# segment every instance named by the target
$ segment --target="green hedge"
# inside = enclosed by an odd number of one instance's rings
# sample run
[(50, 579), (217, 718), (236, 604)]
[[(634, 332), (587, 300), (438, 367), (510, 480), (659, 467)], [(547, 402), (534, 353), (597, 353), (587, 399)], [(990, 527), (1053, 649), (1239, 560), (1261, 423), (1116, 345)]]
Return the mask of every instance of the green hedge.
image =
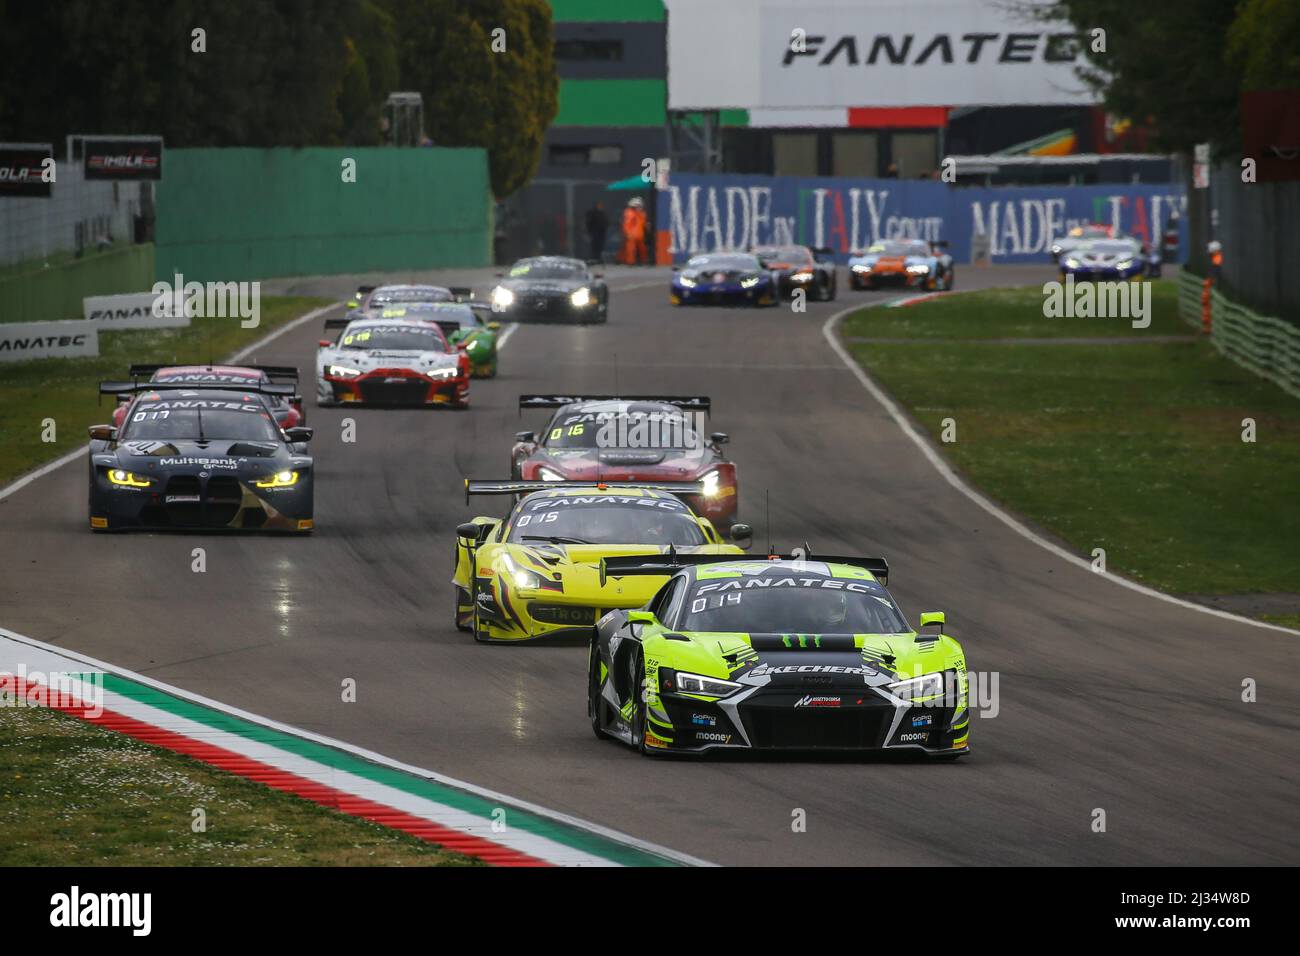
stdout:
[(0, 277), (0, 322), (21, 322), (78, 319), (83, 317), (82, 299), (88, 296), (149, 291), (154, 283), (155, 251), (151, 244), (130, 245), (65, 261), (46, 267), (36, 265), (29, 269)]

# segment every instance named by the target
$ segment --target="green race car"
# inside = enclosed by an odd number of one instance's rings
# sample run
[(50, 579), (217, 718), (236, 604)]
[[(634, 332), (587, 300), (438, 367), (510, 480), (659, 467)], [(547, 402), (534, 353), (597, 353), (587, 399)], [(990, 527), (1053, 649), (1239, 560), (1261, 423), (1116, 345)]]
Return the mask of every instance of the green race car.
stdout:
[(588, 652), (588, 714), (597, 737), (615, 738), (646, 754), (697, 753), (718, 749), (775, 750), (913, 751), (941, 759), (968, 753), (967, 668), (961, 645), (942, 632), (942, 612), (921, 614), (921, 629), (937, 625), (934, 633), (913, 631), (886, 588), (888, 564), (881, 558), (771, 556), (767, 561), (671, 552), (664, 555), (607, 557), (601, 564), (600, 581), (630, 581), (643, 574), (663, 583), (642, 610), (612, 610), (599, 619)]
[(478, 517), (458, 527), (454, 579), (457, 628), (471, 632), (480, 642), (512, 642), (547, 637), (576, 637), (585, 642), (590, 638), (597, 618), (612, 608), (635, 608), (644, 605), (662, 582), (650, 577), (606, 582), (600, 575), (600, 560), (613, 556), (658, 555), (671, 548), (686, 554), (738, 555), (753, 535), (747, 525), (732, 525), (729, 545), (708, 519), (696, 515), (677, 495), (700, 494), (701, 482), (489, 481), (466, 481), (466, 495), (522, 495), (507, 518)]
[(489, 308), (486, 304), (462, 302), (439, 302), (426, 305), (430, 319), (438, 324), (451, 345), (465, 352), (470, 360), (471, 376), (475, 378), (490, 378), (496, 376), (498, 367), (498, 334), (500, 323), (488, 318)]

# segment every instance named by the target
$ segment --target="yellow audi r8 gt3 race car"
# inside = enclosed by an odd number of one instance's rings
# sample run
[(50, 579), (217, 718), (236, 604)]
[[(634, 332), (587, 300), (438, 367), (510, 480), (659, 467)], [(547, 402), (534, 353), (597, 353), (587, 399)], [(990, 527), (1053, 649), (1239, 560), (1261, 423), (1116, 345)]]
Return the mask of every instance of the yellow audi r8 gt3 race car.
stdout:
[(466, 481), (466, 495), (520, 495), (507, 518), (478, 517), (457, 527), (455, 578), (456, 627), (473, 632), (479, 642), (507, 642), (549, 637), (576, 637), (589, 641), (597, 619), (611, 609), (642, 607), (664, 582), (651, 577), (601, 581), (600, 562), (606, 557), (665, 554), (738, 554), (749, 545), (753, 532), (747, 525), (732, 525), (728, 544), (709, 520), (696, 514), (677, 496), (686, 490), (683, 483), (514, 481)]

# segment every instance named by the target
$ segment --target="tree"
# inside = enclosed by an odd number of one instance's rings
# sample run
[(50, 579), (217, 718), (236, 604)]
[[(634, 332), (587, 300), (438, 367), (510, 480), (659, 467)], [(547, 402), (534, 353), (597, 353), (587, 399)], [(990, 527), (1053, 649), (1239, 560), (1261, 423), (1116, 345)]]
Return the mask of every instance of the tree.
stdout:
[[(499, 198), (508, 195), (526, 183), (537, 168), (544, 132), (558, 110), (558, 83), (555, 72), (550, 8), (543, 0), (382, 0), (399, 28), (398, 58), (402, 87), (420, 91), (424, 99), (426, 132), (438, 146), (480, 146), (488, 149), (492, 190)], [(493, 40), (504, 41), (504, 50), (493, 51)]]
[(1243, 0), (1238, 9), (1238, 15), (1228, 34), (1228, 59), (1240, 73), (1243, 90), (1300, 89), (1300, 4), (1292, 0)]

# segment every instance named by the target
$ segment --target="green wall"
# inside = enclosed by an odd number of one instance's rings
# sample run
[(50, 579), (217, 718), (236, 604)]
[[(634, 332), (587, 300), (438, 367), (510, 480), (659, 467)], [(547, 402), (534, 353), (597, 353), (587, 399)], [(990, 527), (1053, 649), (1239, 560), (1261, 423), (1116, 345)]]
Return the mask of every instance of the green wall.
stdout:
[[(287, 276), (406, 270), (444, 266), (477, 266), (490, 264), (492, 204), (484, 149), (343, 147), (291, 149), (174, 149), (167, 152), (165, 175), (157, 189), (156, 269), (159, 280), (181, 273), (187, 281), (232, 281)], [(342, 182), (342, 162), (346, 157), (356, 160), (356, 182)]]
[(29, 270), (6, 272), (0, 279), (0, 322), (22, 322), (79, 319), (83, 317), (82, 299), (87, 296), (150, 291), (154, 281), (155, 250), (152, 245), (124, 245), (106, 252), (90, 254), (83, 258), (60, 261), (48, 267), (34, 266)]

